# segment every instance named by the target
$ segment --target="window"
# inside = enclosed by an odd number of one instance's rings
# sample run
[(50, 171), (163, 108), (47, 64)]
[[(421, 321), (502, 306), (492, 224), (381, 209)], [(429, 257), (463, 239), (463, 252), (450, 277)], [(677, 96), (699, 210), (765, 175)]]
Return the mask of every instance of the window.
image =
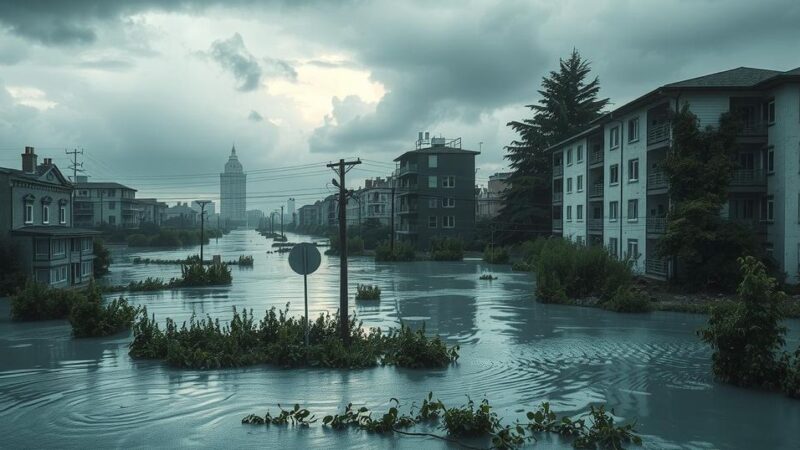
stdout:
[(114, 201), (109, 201), (108, 204), (108, 209), (111, 210), (115, 210), (116, 208), (116, 202)]
[(573, 157), (572, 150), (571, 148), (567, 150), (567, 165), (572, 165), (573, 161)]
[(638, 158), (629, 160), (628, 165), (628, 182), (637, 182), (639, 177), (639, 162)]
[(453, 198), (443, 198), (442, 201), (442, 207), (445, 208), (454, 208), (455, 206), (455, 199)]
[(582, 192), (583, 190), (583, 175), (578, 175), (577, 178), (576, 182), (577, 186), (577, 192)]
[(576, 237), (576, 243), (579, 245), (584, 245), (583, 236), (579, 235), (577, 236)]
[(628, 239), (628, 244), (626, 257), (629, 258), (634, 259), (638, 259), (639, 255), (638, 246), (638, 240), (636, 239)]
[(767, 173), (771, 173), (770, 174), (774, 173), (774, 147), (771, 146), (767, 148), (766, 160), (766, 164), (765, 164), (767, 171)]
[(567, 178), (567, 193), (572, 193), (572, 178)]
[(638, 199), (631, 199), (633, 200), (628, 200), (628, 204), (627, 219), (629, 221), (638, 221)]
[(50, 254), (50, 245), (47, 239), (43, 238), (44, 239), (37, 239), (35, 246), (35, 252), (37, 259), (44, 258), (49, 258)]
[(45, 224), (49, 224), (49, 206), (47, 205), (43, 205), (42, 208), (42, 223)]
[(430, 209), (434, 209), (438, 207), (438, 200), (435, 198), (430, 198), (429, 201), (429, 207)]
[(443, 219), (442, 228), (454, 228), (455, 226), (455, 216), (443, 216)]
[(429, 176), (428, 179), (428, 187), (431, 188), (437, 188), (438, 186), (438, 181), (436, 176)]
[(108, 189), (106, 195), (108, 197), (114, 197), (115, 195), (115, 190), (113, 189)]
[(92, 262), (90, 261), (85, 261), (87, 262), (82, 262), (82, 270), (81, 272), (82, 276), (87, 276), (91, 275), (93, 271)]
[(612, 166), (611, 164), (609, 171), (610, 171), (609, 175), (610, 185), (613, 185), (618, 184), (619, 180), (619, 164), (613, 164)]
[(762, 202), (762, 220), (770, 223), (774, 221), (774, 198), (771, 196), (769, 196), (764, 198)]
[(455, 177), (453, 176), (447, 176), (443, 178), (443, 187), (446, 188), (454, 188), (455, 186)]
[(66, 244), (64, 239), (56, 239), (52, 241), (52, 252), (53, 256), (63, 256), (66, 251)]
[(639, 140), (639, 117), (628, 120), (628, 142), (630, 143), (635, 142)]
[(29, 203), (28, 203), (26, 204), (25, 205), (25, 216), (24, 218), (25, 224), (32, 224), (33, 222), (33, 205)]
[(57, 267), (51, 269), (51, 283), (53, 284), (65, 281), (67, 278), (67, 266), (66, 265)]
[(769, 124), (775, 124), (775, 104), (774, 99), (770, 99), (767, 103), (764, 104), (763, 117), (765, 121)]
[(431, 168), (437, 168), (438, 166), (438, 155), (429, 155), (428, 158), (428, 167)]
[(60, 206), (59, 209), (59, 223), (61, 224), (65, 224), (66, 222), (66, 210), (65, 206)]
[(87, 251), (92, 250), (93, 246), (93, 240), (90, 238), (86, 238), (82, 240), (82, 249), (83, 251)]
[(583, 147), (582, 145), (578, 145), (577, 148), (576, 153), (577, 151), (577, 162), (579, 163), (583, 161)]
[(429, 216), (428, 224), (428, 228), (437, 228), (437, 217), (435, 216)]
[(116, 217), (114, 216), (109, 216), (108, 219), (108, 223), (112, 225), (115, 225), (116, 221)]
[(618, 210), (619, 202), (617, 201), (612, 201), (610, 202), (609, 203), (609, 219), (611, 222), (615, 222), (618, 218)]
[(616, 259), (618, 256), (618, 242), (617, 238), (609, 238), (608, 246), (608, 250), (611, 256), (615, 257)]
[(583, 221), (583, 205), (577, 205), (576, 208), (576, 220), (579, 222)]
[(568, 222), (572, 221), (572, 206), (570, 205), (568, 205), (566, 211), (566, 219)]
[(620, 131), (618, 126), (611, 128), (609, 132), (609, 148), (612, 149), (619, 147), (619, 131)]
[(89, 191), (87, 190), (79, 190), (78, 192), (78, 196), (81, 197), (88, 197), (89, 195)]

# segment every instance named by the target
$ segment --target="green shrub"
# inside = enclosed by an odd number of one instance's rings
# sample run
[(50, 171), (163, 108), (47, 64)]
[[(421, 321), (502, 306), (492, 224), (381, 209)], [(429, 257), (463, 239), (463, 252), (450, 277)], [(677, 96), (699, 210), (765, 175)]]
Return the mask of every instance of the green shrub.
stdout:
[(182, 275), (181, 286), (197, 286), (220, 285), (229, 285), (232, 281), (231, 271), (226, 264), (212, 264), (206, 267), (198, 261), (182, 265)]
[(391, 247), (389, 243), (385, 242), (378, 245), (375, 250), (375, 260), (378, 262), (390, 262), (388, 261), (403, 262), (414, 261), (416, 257), (415, 248), (409, 243), (401, 241), (395, 243), (394, 253), (391, 251)]
[(483, 255), (483, 260), (491, 264), (507, 264), (510, 258), (508, 252), (505, 248), (499, 247), (501, 248), (494, 247), (490, 245), (485, 247)]
[(115, 334), (130, 328), (139, 310), (128, 304), (127, 300), (121, 297), (112, 301), (103, 307), (100, 293), (95, 289), (94, 293), (84, 296), (72, 307), (69, 318), (75, 337), (100, 337)]
[(790, 362), (788, 357), (785, 358), (787, 366), (787, 372), (782, 387), (784, 392), (791, 397), (800, 399), (800, 347), (794, 352), (793, 362)]
[(459, 436), (483, 436), (491, 434), (497, 427), (499, 423), (499, 419), (496, 413), (491, 410), (488, 400), (484, 399), (476, 409), (473, 401), (469, 399), (467, 405), (460, 407), (455, 407), (446, 409), (443, 416), (443, 427), (450, 435)]
[(112, 261), (110, 251), (105, 247), (104, 242), (100, 239), (93, 239), (93, 254), (95, 258), (93, 262), (93, 269), (94, 277), (97, 278), (101, 277), (109, 272), (109, 268)]
[(464, 254), (463, 243), (460, 239), (450, 238), (446, 238), (442, 239), (435, 239), (431, 241), (431, 259), (435, 261), (462, 261)]
[(420, 368), (443, 367), (458, 359), (459, 346), (449, 347), (437, 336), (430, 338), (426, 336), (424, 327), (415, 331), (404, 325), (398, 330), (390, 330), (387, 335), (385, 352), (382, 363), (411, 368)]
[(533, 271), (533, 266), (527, 262), (523, 261), (517, 261), (512, 264), (512, 271), (528, 272)]
[(133, 234), (126, 238), (127, 245), (131, 247), (145, 247), (150, 246), (151, 240), (149, 237), (143, 234)]
[(254, 263), (254, 259), (252, 255), (240, 255), (238, 259), (238, 265), (242, 267), (253, 267)]
[(376, 285), (374, 286), (357, 284), (356, 300), (376, 300), (380, 299), (381, 292), (380, 288)]
[[(358, 236), (352, 237), (348, 236), (347, 246), (348, 250), (348, 255), (356, 256), (364, 254), (364, 240)], [(331, 235), (330, 240), (330, 248), (324, 252), (327, 255), (340, 255), (339, 244), (339, 235)]]
[(25, 286), (27, 279), (27, 275), (23, 270), (21, 262), (22, 260), (19, 246), (8, 238), (0, 239), (0, 296), (9, 295), (14, 293)]
[(63, 319), (67, 318), (72, 308), (81, 298), (84, 294), (74, 290), (51, 288), (43, 284), (30, 281), (11, 298), (11, 316), (13, 320), (29, 321)]
[(601, 306), (605, 309), (617, 312), (635, 313), (648, 312), (653, 308), (652, 304), (645, 294), (629, 286), (620, 286), (615, 293), (612, 298), (602, 303)]
[(489, 281), (496, 280), (498, 277), (492, 275), (488, 273), (484, 273), (486, 274), (482, 274), (479, 278), (481, 280), (487, 280)]
[(724, 382), (746, 387), (762, 387), (771, 388), (780, 387), (787, 373), (786, 358), (780, 354), (785, 342), (786, 328), (780, 324), (782, 317), (780, 305), (784, 298), (784, 293), (778, 290), (774, 279), (767, 275), (764, 264), (752, 257), (739, 258), (743, 278), (738, 288), (739, 301), (723, 307), (713, 307), (707, 327), (699, 331), (701, 338), (712, 347), (713, 372), (717, 378)]

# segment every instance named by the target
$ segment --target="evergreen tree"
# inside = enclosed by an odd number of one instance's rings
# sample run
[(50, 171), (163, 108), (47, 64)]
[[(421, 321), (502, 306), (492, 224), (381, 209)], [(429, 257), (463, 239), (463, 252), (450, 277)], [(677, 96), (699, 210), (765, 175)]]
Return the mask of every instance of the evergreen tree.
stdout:
[(552, 154), (547, 151), (548, 147), (583, 129), (592, 121), (600, 116), (601, 110), (608, 104), (608, 99), (598, 99), (599, 81), (597, 77), (586, 83), (591, 71), (589, 62), (582, 58), (574, 48), (569, 58), (560, 60), (560, 71), (552, 71), (542, 81), (542, 87), (538, 92), (542, 97), (537, 104), (527, 105), (533, 115), (529, 119), (509, 122), (508, 125), (520, 136), (507, 147), (507, 155), (512, 171), (509, 181), (510, 186), (504, 194), (504, 205), (497, 220), (504, 226), (498, 227), (507, 231), (501, 234), (504, 241), (516, 241), (533, 237), (531, 230), (536, 230), (538, 235), (551, 233), (552, 195)]

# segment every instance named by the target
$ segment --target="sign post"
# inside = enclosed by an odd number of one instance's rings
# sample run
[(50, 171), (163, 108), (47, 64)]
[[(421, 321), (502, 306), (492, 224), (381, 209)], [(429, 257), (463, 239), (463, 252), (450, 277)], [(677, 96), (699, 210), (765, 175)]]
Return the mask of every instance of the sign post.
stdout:
[(294, 272), (304, 276), (305, 322), (305, 344), (307, 348), (309, 344), (309, 320), (308, 303), (307, 280), (307, 275), (316, 271), (320, 265), (321, 261), (321, 255), (316, 245), (309, 243), (301, 243), (294, 246), (290, 252), (288, 258), (290, 266)]

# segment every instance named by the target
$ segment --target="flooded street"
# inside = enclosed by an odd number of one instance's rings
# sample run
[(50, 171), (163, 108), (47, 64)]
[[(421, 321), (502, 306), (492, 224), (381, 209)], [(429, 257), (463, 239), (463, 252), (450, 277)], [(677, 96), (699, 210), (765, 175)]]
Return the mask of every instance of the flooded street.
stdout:
[[(140, 447), (208, 446), (222, 448), (448, 448), (449, 444), (429, 438), (401, 436), (383, 437), (356, 431), (333, 431), (316, 424), (309, 429), (246, 426), (239, 423), (243, 416), (299, 402), (320, 417), (341, 409), (348, 401), (382, 412), (394, 396), (407, 406), (432, 391), (448, 405), (463, 405), (467, 394), (477, 401), (486, 396), (508, 424), (546, 400), (560, 413), (583, 412), (590, 404), (605, 403), (624, 419), (636, 419), (647, 448), (800, 449), (800, 402), (776, 394), (721, 385), (712, 381), (710, 351), (694, 334), (707, 320), (703, 315), (658, 312), (644, 315), (626, 315), (588, 308), (538, 304), (533, 300), (534, 282), (529, 274), (511, 272), (508, 266), (490, 267), (499, 279), (487, 282), (477, 279), (488, 267), (480, 261), (377, 264), (369, 257), (350, 258), (351, 299), (358, 283), (377, 284), (383, 292), (379, 303), (350, 301), (351, 308), (367, 326), (398, 327), (400, 322), (420, 325), (462, 348), (458, 364), (443, 370), (413, 370), (385, 367), (361, 370), (299, 369), (290, 370), (261, 366), (238, 369), (200, 371), (171, 369), (161, 362), (132, 362), (127, 353), (131, 333), (96, 339), (72, 339), (67, 321), (11, 323), (7, 300), (0, 301), (0, 447)], [(252, 231), (235, 231), (206, 247), (206, 257), (220, 253), (224, 261), (251, 254), (256, 258), (254, 268), (232, 267), (233, 286), (125, 294), (132, 303), (144, 305), (158, 319), (187, 320), (193, 313), (228, 320), (234, 306), (252, 308), (259, 319), (269, 307), (283, 308), (288, 301), (291, 315), (303, 314), (303, 278), (290, 271), (286, 254), (269, 253), (271, 242)], [(168, 278), (181, 273), (178, 265), (132, 265), (133, 256), (175, 259), (198, 253), (200, 249), (160, 250), (115, 248), (109, 283), (120, 284), (153, 276)], [(309, 307), (312, 317), (338, 308), (338, 258), (323, 256), (320, 270), (309, 277)], [(800, 322), (790, 321), (789, 345), (797, 348)], [(571, 448), (546, 437), (534, 448)], [(289, 234), (293, 242), (307, 239)]]

